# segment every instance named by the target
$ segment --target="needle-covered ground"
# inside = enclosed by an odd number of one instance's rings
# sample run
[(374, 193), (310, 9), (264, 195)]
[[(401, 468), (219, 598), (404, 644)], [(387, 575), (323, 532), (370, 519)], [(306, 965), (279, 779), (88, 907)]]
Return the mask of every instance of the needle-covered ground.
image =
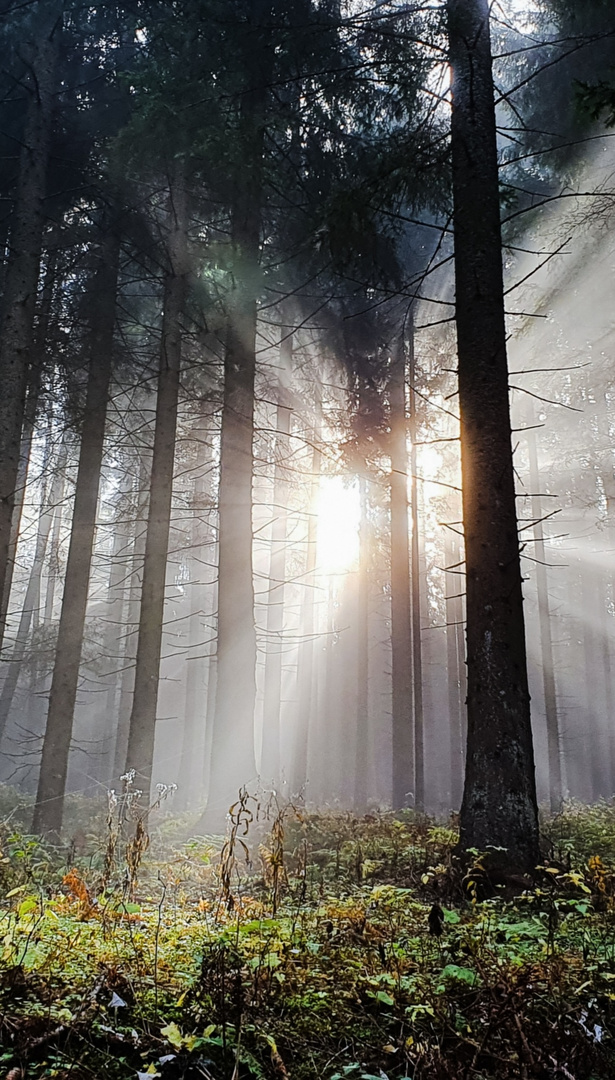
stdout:
[(615, 1076), (615, 806), (571, 807), (545, 825), (545, 863), (534, 883), (489, 881), (489, 859), (478, 852), (464, 874), (454, 858), (455, 830), (414, 816), (305, 814), (271, 803), (259, 822), (255, 800), (237, 805), (226, 839), (186, 837), (187, 821), (167, 818), (156, 826), (150, 815), (151, 847), (126, 805), (112, 806), (107, 826), (92, 834), (76, 831), (69, 853), (50, 849), (16, 828), (21, 809), (2, 828), (1, 874), (0, 1073), (8, 1078), (144, 1078), (230, 1080), (291, 1077), (295, 1080), (423, 1080), (508, 1078), (588, 1080)]

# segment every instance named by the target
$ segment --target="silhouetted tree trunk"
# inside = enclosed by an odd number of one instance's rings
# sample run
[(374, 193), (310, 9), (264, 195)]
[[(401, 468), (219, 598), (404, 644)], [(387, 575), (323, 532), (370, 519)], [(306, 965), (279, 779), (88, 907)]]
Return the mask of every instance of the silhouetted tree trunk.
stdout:
[(234, 290), (229, 300), (224, 367), (224, 393), (220, 449), (218, 617), (216, 700), (212, 741), (207, 817), (210, 826), (222, 823), (240, 785), (249, 782), (256, 774), (254, 735), (256, 645), (252, 545), (252, 494), (257, 305), (256, 295), (261, 221), (263, 125), (262, 115), (265, 91), (260, 81), (263, 75), (253, 74), (258, 84), (244, 95), (242, 107), (242, 139), (245, 150), (244, 168), (237, 178), (231, 217), (231, 242), (237, 269)]
[(390, 485), (391, 558), (391, 637), (392, 659), (392, 792), (393, 808), (398, 809), (411, 804), (414, 787), (414, 748), (412, 674), (412, 643), (408, 493), (408, 468), (406, 394), (406, 361), (404, 340), (400, 337), (392, 363), (389, 383), (391, 480)]
[(484, 850), (491, 845), (507, 849), (503, 861), (519, 869), (533, 871), (539, 858), (537, 807), (530, 712), (509, 408), (497, 153), (488, 0), (447, 0), (452, 87), (452, 150), (459, 389), (467, 591), (468, 734), (465, 787), (460, 817), (460, 847)]
[[(30, 50), (30, 62), (27, 76), (28, 102), (17, 183), (17, 193), (11, 220), (9, 257), (0, 320), (0, 454), (0, 597), (4, 596), (7, 573), (12, 520), (19, 465), (22, 426), (34, 335), (34, 321), (41, 255), (47, 170), (60, 34), (60, 5), (52, 3), (34, 23), (39, 38)], [(0, 646), (4, 631), (3, 621), (0, 625)]]
[(265, 668), (261, 775), (266, 782), (272, 781), (276, 787), (280, 780), (280, 716), (285, 594), (288, 503), (288, 461), (289, 453), (288, 436), (290, 432), (291, 414), (286, 387), (292, 361), (292, 335), (283, 338), (280, 349), (281, 372), (278, 388), (278, 401), (276, 414), (275, 460), (273, 494), (273, 516), (267, 611), (267, 647)]
[(411, 611), (412, 633), (412, 675), (413, 697), (415, 784), (414, 791), (414, 808), (422, 813), (425, 808), (423, 675), (421, 629), (421, 575), (417, 467), (417, 427), (415, 381), (416, 375), (413, 320), (412, 313), (409, 317), (409, 396), (410, 414), (409, 421), (411, 448), (410, 453), (411, 488), (410, 494), (411, 512)]
[(94, 278), (91, 300), (91, 328), (89, 369), (72, 524), (56, 652), (33, 823), (34, 832), (59, 834), (62, 824), (63, 806), (85, 621), (94, 538), (112, 360), (120, 245), (118, 234), (110, 228), (100, 249), (100, 266)]
[(170, 233), (168, 243), (169, 268), (165, 281), (161, 343), (150, 489), (133, 699), (126, 757), (126, 770), (135, 769), (139, 788), (144, 789), (145, 801), (149, 802), (154, 749), (170, 521), (172, 498), (181, 357), (181, 318), (185, 302), (187, 279), (187, 196), (185, 175), (179, 167), (170, 187)]
[(538, 466), (536, 435), (533, 430), (528, 430), (529, 479), (532, 496), (531, 503), (531, 512), (534, 519), (534, 554), (536, 561), (536, 581), (541, 649), (543, 688), (547, 735), (548, 773), (550, 808), (553, 814), (561, 810), (563, 794), (559, 723), (554, 667), (550, 608), (543, 523), (543, 513), (540, 495), (540, 472)]

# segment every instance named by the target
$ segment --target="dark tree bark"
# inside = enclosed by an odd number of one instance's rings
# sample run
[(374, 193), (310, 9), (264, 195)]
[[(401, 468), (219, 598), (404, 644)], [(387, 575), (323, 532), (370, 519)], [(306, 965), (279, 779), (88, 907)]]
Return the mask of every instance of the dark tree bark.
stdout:
[(563, 796), (559, 720), (555, 680), (551, 620), (543, 523), (543, 512), (540, 494), (540, 477), (535, 431), (528, 430), (529, 479), (532, 496), (532, 516), (534, 520), (534, 554), (536, 561), (536, 581), (541, 649), (543, 691), (547, 734), (548, 776), (550, 807), (552, 813), (560, 813)]
[[(28, 103), (17, 183), (17, 193), (11, 221), (9, 257), (0, 320), (0, 473), (0, 597), (4, 596), (10, 551), (11, 531), (19, 465), (22, 427), (34, 333), (34, 322), (44, 223), (44, 203), (60, 33), (60, 5), (52, 4), (37, 26), (39, 37), (32, 49), (28, 78)], [(0, 624), (0, 646), (4, 631), (4, 620)]]
[(59, 835), (62, 826), (63, 807), (86, 612), (93, 547), (112, 361), (120, 246), (119, 235), (110, 228), (100, 249), (100, 266), (94, 278), (91, 301), (92, 312), (89, 369), (72, 525), (54, 667), (32, 831)]
[(410, 492), (411, 514), (411, 611), (412, 633), (412, 668), (415, 772), (414, 807), (420, 812), (424, 812), (425, 804), (425, 789), (423, 679), (421, 628), (421, 575), (417, 467), (417, 418), (416, 414), (414, 328), (412, 316), (409, 318), (409, 396), (410, 414), (409, 421), (411, 448), (410, 453), (411, 488)]
[(500, 860), (515, 868), (532, 872), (539, 859), (537, 807), (527, 671), (521, 577), (510, 426), (497, 153), (488, 0), (447, 0), (452, 87), (452, 148), (456, 292), (464, 530), (466, 555), (467, 593), (468, 735), (465, 787), (460, 816), (460, 847), (484, 850), (492, 845), (506, 849)]
[[(220, 449), (218, 615), (216, 695), (206, 819), (210, 827), (222, 824), (239, 787), (256, 777), (254, 734), (256, 643), (254, 613), (252, 498), (257, 306), (256, 285), (258, 277), (261, 216), (265, 86), (260, 57), (253, 66), (254, 87), (243, 95), (240, 139), (245, 149), (244, 168), (236, 178), (231, 217), (231, 242), (236, 263), (235, 285), (229, 300), (224, 367), (224, 393)], [(255, 17), (262, 5), (253, 4)]]
[(150, 489), (133, 698), (126, 756), (126, 770), (135, 769), (137, 786), (143, 789), (146, 803), (149, 799), (153, 763), (166, 578), (173, 482), (181, 358), (181, 318), (185, 302), (187, 278), (187, 195), (185, 177), (179, 168), (170, 188), (170, 233), (168, 243), (169, 269), (165, 281), (161, 343)]
[(412, 673), (412, 643), (408, 493), (408, 465), (406, 399), (406, 363), (404, 342), (401, 337), (392, 363), (389, 384), (391, 477), (390, 482), (391, 547), (391, 637), (392, 659), (392, 792), (393, 808), (397, 809), (411, 805), (414, 786), (414, 751)]

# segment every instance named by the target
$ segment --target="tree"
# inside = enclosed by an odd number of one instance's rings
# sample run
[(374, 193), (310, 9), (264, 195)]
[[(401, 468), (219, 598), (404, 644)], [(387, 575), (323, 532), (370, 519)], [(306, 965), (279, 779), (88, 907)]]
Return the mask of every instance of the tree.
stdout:
[(91, 326), (88, 377), (71, 534), (47, 719), (33, 822), (33, 831), (58, 835), (62, 826), (63, 807), (86, 612), (93, 549), (109, 390), (112, 368), (117, 286), (120, 254), (120, 236), (115, 222), (107, 222), (98, 254), (99, 265), (91, 283)]
[(451, 136), (455, 251), (456, 310), (464, 525), (467, 591), (468, 734), (465, 786), (460, 816), (460, 849), (506, 848), (505, 862), (524, 871), (533, 871), (539, 857), (537, 811), (510, 423), (496, 133), (488, 0), (446, 0), (452, 80)]

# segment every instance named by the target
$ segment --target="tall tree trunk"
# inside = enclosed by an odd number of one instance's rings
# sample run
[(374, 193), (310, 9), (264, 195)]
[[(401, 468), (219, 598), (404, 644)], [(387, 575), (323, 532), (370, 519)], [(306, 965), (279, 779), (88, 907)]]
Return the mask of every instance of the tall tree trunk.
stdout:
[(236, 187), (231, 224), (231, 240), (237, 267), (236, 285), (229, 301), (224, 368), (224, 394), (220, 448), (218, 620), (216, 699), (212, 744), (207, 818), (211, 826), (223, 823), (229, 806), (235, 801), (238, 788), (256, 776), (254, 733), (256, 646), (252, 546), (252, 494), (257, 305), (255, 289), (258, 274), (262, 184), (261, 167), (263, 132), (261, 117), (265, 90), (259, 86), (244, 96), (243, 119), (246, 152), (245, 167)]
[(99, 758), (99, 778), (103, 784), (110, 784), (114, 778), (114, 750), (119, 720), (117, 704), (118, 692), (121, 686), (121, 677), (119, 671), (123, 657), (121, 655), (121, 637), (126, 627), (125, 613), (130, 573), (130, 529), (127, 522), (127, 504), (130, 500), (131, 477), (122, 478), (115, 503), (115, 517), (106, 602), (103, 662), (108, 669), (103, 676), (104, 692), (100, 694), (102, 705), (95, 717), (96, 728), (99, 732), (100, 753)]
[(117, 784), (125, 770), (129, 730), (134, 690), (134, 682), (144, 558), (147, 527), (146, 519), (148, 502), (147, 486), (150, 474), (142, 457), (141, 457), (134, 495), (134, 509), (135, 517), (132, 550), (129, 562), (129, 576), (128, 601), (125, 615), (123, 661), (123, 667), (120, 688), (113, 768), (113, 780)]
[[(205, 750), (207, 697), (206, 676), (209, 672), (209, 658), (207, 654), (211, 646), (206, 640), (210, 631), (203, 631), (206, 620), (206, 594), (209, 586), (202, 580), (204, 568), (201, 561), (192, 560), (189, 587), (190, 595), (190, 614), (188, 622), (188, 650), (197, 649), (197, 656), (188, 656), (185, 666), (185, 712), (183, 725), (176, 805), (182, 810), (194, 806), (196, 793), (200, 804), (202, 792), (202, 763)], [(193, 554), (203, 549), (209, 533), (203, 522), (207, 496), (207, 458), (199, 456), (195, 471), (193, 497), (191, 537), (191, 546)], [(207, 433), (204, 416), (195, 428), (196, 445), (206, 446)]]
[(412, 679), (412, 642), (408, 497), (408, 465), (406, 399), (406, 361), (404, 340), (401, 335), (392, 364), (389, 385), (391, 478), (390, 483), (391, 549), (391, 637), (392, 659), (392, 805), (396, 809), (411, 805), (414, 783), (414, 745)]
[(182, 340), (180, 321), (185, 302), (187, 278), (187, 196), (185, 176), (181, 168), (171, 182), (170, 195), (171, 229), (168, 243), (170, 267), (165, 282), (160, 358), (150, 490), (133, 699), (126, 757), (126, 770), (135, 769), (139, 788), (143, 789), (146, 803), (149, 799), (153, 763), (168, 550), (173, 483)]
[(66, 448), (62, 444), (55, 465), (55, 475), (49, 492), (43, 490), (41, 510), (38, 526), (34, 557), (19, 621), (16, 640), (0, 696), (0, 742), (4, 733), (18, 682), (21, 664), (26, 654), (28, 639), (35, 612), (40, 607), (41, 579), (49, 537), (54, 517), (54, 509), (59, 501), (63, 484), (63, 474), (66, 464)]
[(458, 810), (461, 802), (463, 769), (463, 735), (461, 687), (461, 672), (465, 657), (460, 656), (458, 626), (461, 617), (459, 589), (459, 554), (455, 535), (450, 528), (445, 528), (445, 566), (449, 573), (445, 583), (448, 703), (449, 709), (450, 753), (450, 805), (452, 810)]
[(496, 134), (488, 0), (447, 0), (452, 87), (452, 146), (457, 324), (463, 501), (467, 586), (468, 738), (465, 786), (460, 818), (460, 847), (484, 850), (491, 845), (506, 849), (501, 862), (532, 872), (539, 858), (537, 805), (525, 643), (521, 573), (517, 525), (509, 405)]
[[(11, 527), (19, 466), (21, 435), (34, 333), (34, 322), (44, 222), (44, 203), (60, 33), (60, 4), (51, 4), (37, 26), (38, 39), (33, 49), (28, 78), (29, 96), (17, 184), (17, 193), (11, 221), (10, 248), (0, 320), (0, 473), (0, 597), (4, 597), (10, 551)], [(0, 624), (0, 646), (4, 632), (4, 620)]]
[(286, 385), (292, 361), (292, 334), (283, 339), (280, 350), (281, 373), (278, 388), (278, 402), (276, 412), (275, 460), (273, 494), (273, 516), (267, 610), (267, 644), (264, 689), (263, 730), (260, 776), (267, 782), (272, 781), (277, 788), (280, 782), (280, 715), (286, 571), (287, 524), (289, 436), (292, 412), (289, 404)]
[(110, 228), (100, 250), (100, 266), (93, 280), (89, 371), (70, 541), (56, 651), (33, 823), (34, 832), (59, 834), (62, 825), (63, 807), (86, 612), (93, 547), (112, 361), (120, 246), (119, 235)]
[(357, 693), (354, 792), (354, 806), (357, 811), (364, 811), (367, 806), (370, 759), (369, 718), (369, 537), (367, 482), (363, 475), (359, 479), (360, 503), (359, 549), (359, 562), (357, 578), (356, 661)]
[(528, 430), (529, 479), (532, 496), (531, 503), (531, 512), (535, 522), (533, 529), (534, 537), (534, 553), (536, 561), (536, 581), (541, 649), (543, 689), (547, 736), (548, 776), (550, 807), (552, 813), (558, 813), (561, 809), (563, 795), (559, 722), (555, 680), (547, 568), (546, 564), (542, 505), (540, 495), (540, 478), (535, 431)]
[(425, 808), (423, 674), (421, 630), (421, 572), (417, 469), (417, 425), (415, 383), (416, 375), (413, 314), (409, 318), (409, 353), (410, 415), (409, 420), (411, 448), (410, 453), (411, 488), (410, 494), (411, 510), (411, 611), (412, 633), (412, 676), (413, 692), (415, 786), (414, 793), (414, 808), (423, 813)]
[(320, 387), (316, 387), (317, 399), (315, 405), (315, 422), (312, 437), (312, 452), (308, 509), (305, 564), (303, 579), (305, 592), (301, 610), (302, 614), (301, 628), (302, 638), (299, 649), (297, 676), (298, 703), (292, 781), (292, 794), (298, 794), (305, 789), (308, 776), (308, 758), (310, 731), (315, 699), (315, 632), (316, 628), (315, 605), (318, 521), (316, 511), (320, 486), (321, 461), (322, 455), (320, 447), (322, 411)]

